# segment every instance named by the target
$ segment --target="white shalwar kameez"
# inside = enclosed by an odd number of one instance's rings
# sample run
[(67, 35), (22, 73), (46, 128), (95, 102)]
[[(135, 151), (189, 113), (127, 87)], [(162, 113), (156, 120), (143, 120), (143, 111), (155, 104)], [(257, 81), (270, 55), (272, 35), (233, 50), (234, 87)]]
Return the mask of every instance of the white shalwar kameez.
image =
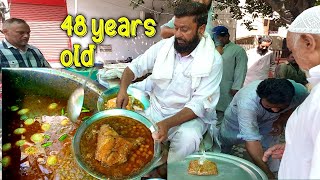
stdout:
[(132, 86), (149, 92), (150, 98), (150, 106), (145, 112), (147, 117), (157, 122), (174, 115), (184, 108), (189, 108), (199, 117), (189, 121), (170, 129), (168, 133), (168, 141), (170, 141), (170, 146), (168, 156), (168, 163), (181, 160), (187, 156), (198, 150), (201, 140), (209, 125), (213, 123), (216, 117), (215, 108), (219, 98), (219, 86), (222, 75), (222, 59), (220, 55), (214, 48), (214, 44), (207, 32), (194, 51), (187, 56), (181, 57), (179, 53), (176, 53), (173, 47), (174, 37), (162, 40), (148, 49), (145, 53), (137, 58), (128, 66), (134, 74), (135, 78), (140, 77), (152, 71), (152, 75), (143, 81)]
[(293, 113), (288, 120), (286, 127), (285, 135), (286, 143), (284, 154), (281, 161), (278, 177), (280, 179), (320, 179), (320, 110), (320, 64), (319, 66), (314, 67), (309, 70), (310, 78), (307, 80), (314, 86), (310, 94), (306, 99)]
[(247, 72), (245, 80), (243, 86), (245, 86), (256, 80), (263, 80), (268, 78), (271, 60), (272, 62), (274, 58), (273, 53), (273, 52), (269, 50), (265, 55), (262, 55), (258, 54), (257, 49), (258, 48), (254, 48), (247, 51), (248, 60), (247, 67)]

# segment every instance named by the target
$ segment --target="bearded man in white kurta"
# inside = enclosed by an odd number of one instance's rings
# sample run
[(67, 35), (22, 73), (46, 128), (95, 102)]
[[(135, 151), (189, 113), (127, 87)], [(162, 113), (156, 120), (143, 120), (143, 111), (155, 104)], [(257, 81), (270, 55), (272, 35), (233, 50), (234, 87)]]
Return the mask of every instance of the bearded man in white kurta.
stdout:
[(245, 86), (250, 83), (257, 80), (263, 80), (268, 78), (271, 60), (272, 62), (274, 58), (273, 53), (273, 52), (269, 50), (270, 45), (272, 44), (272, 40), (271, 38), (267, 36), (262, 36), (264, 37), (259, 37), (258, 41), (258, 45), (257, 48), (254, 48), (247, 51), (248, 62), (247, 63), (247, 72), (243, 86)]
[(209, 125), (216, 119), (215, 108), (219, 98), (219, 85), (222, 75), (222, 59), (219, 53), (215, 50), (213, 42), (209, 34), (205, 32), (205, 28), (207, 17), (207, 10), (205, 5), (198, 3), (192, 2), (190, 3), (185, 3), (175, 9), (175, 36), (162, 40), (151, 47), (142, 55), (135, 59), (125, 70), (121, 78), (120, 89), (117, 99), (117, 106), (123, 108), (127, 105), (128, 101), (127, 88), (133, 80), (150, 72), (152, 73), (142, 84), (146, 85), (141, 88), (150, 92), (150, 106), (145, 112), (147, 117), (157, 122), (159, 128), (158, 132), (153, 134), (153, 138), (163, 142), (170, 141), (168, 157), (168, 163), (176, 161), (182, 160), (188, 155), (198, 150), (200, 142)]
[(270, 155), (274, 158), (281, 158), (283, 151), (284, 151), (279, 170), (279, 179), (320, 179), (320, 107), (319, 103), (320, 99), (320, 6), (315, 6), (317, 7), (310, 8), (301, 13), (290, 26), (288, 30), (287, 39), (288, 48), (292, 51), (294, 57), (300, 68), (308, 71), (309, 76), (308, 81), (313, 87), (309, 95), (305, 100), (292, 114), (288, 120), (286, 128), (285, 137), (286, 143), (282, 145), (275, 145), (265, 152), (263, 160), (266, 162)]

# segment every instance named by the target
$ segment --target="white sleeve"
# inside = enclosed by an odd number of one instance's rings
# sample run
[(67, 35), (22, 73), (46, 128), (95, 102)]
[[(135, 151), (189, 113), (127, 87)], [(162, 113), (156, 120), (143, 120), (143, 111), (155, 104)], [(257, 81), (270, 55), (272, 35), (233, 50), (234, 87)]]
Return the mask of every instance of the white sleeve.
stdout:
[(320, 133), (318, 133), (317, 138), (316, 138), (314, 147), (312, 160), (310, 172), (309, 179), (320, 179)]
[(134, 80), (147, 74), (147, 73), (151, 73), (159, 51), (165, 42), (165, 40), (163, 40), (153, 45), (141, 55), (134, 59), (128, 66), (135, 76)]

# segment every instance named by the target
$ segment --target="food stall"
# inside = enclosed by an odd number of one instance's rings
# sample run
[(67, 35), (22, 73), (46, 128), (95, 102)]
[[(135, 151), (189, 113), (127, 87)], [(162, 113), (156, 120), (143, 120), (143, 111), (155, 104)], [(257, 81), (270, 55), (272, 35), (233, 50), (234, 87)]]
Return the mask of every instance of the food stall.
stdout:
[[(121, 109), (111, 109), (106, 106), (106, 102), (116, 97), (119, 87), (107, 89), (95, 81), (89, 79), (85, 88), (84, 104), (78, 119), (74, 124), (68, 118), (67, 100), (74, 90), (83, 84), (86, 78), (81, 75), (62, 69), (22, 69), (3, 69), (2, 73), (4, 86), (3, 91), (4, 96), (3, 103), (4, 127), (3, 134), (3, 179), (135, 179), (139, 179), (155, 167), (163, 154), (162, 145), (152, 140), (151, 133), (156, 131), (157, 127), (153, 121), (135, 112)], [(256, 166), (250, 162), (234, 156), (212, 152), (206, 152), (205, 156), (199, 151), (178, 162), (168, 164), (168, 174), (167, 179), (226, 179), (234, 178), (241, 179), (266, 179), (266, 175)], [(122, 155), (115, 154), (119, 160), (105, 161), (109, 166), (100, 165), (95, 148), (108, 146), (117, 147), (126, 147), (126, 142), (131, 149), (125, 156), (125, 160), (121, 159)], [(218, 174), (206, 176), (193, 175), (188, 173), (189, 164), (193, 160), (197, 160), (202, 157), (215, 163)], [(149, 104), (147, 95), (134, 88), (129, 88), (128, 93), (140, 101), (144, 110)], [(116, 141), (110, 141), (110, 137), (119, 139), (120, 144), (116, 145)], [(98, 132), (109, 132), (114, 135), (102, 135)], [(103, 131), (101, 124), (109, 124)], [(139, 141), (139, 137), (146, 140)], [(117, 116), (121, 119), (114, 120)], [(83, 139), (87, 139), (86, 144)]]

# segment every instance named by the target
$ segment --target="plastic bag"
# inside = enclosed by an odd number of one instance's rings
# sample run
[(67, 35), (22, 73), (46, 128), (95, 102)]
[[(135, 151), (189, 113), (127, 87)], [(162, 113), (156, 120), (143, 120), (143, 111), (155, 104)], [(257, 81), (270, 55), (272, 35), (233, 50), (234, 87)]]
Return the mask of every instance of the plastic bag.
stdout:
[(109, 85), (108, 80), (112, 79), (121, 78), (122, 74), (124, 70), (125, 69), (108, 69), (110, 70), (104, 69), (100, 69), (97, 74), (98, 81), (99, 83), (107, 88), (109, 88)]

